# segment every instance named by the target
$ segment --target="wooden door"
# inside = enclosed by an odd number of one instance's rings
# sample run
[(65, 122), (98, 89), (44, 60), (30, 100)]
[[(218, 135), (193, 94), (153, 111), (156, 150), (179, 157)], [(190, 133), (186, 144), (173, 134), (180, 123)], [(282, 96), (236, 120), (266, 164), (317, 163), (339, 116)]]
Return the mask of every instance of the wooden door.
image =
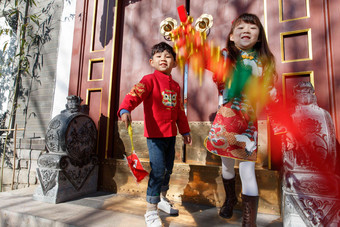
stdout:
[(339, 128), (338, 120), (339, 116), (339, 105), (335, 105), (339, 100), (339, 88), (339, 83), (335, 79), (335, 74), (334, 67), (339, 67), (334, 64), (334, 59), (339, 56), (333, 54), (333, 45), (337, 43), (338, 38), (331, 33), (338, 30), (334, 19), (339, 17), (335, 11), (339, 2), (338, 0), (331, 1), (327, 0), (302, 0), (298, 1), (294, 0), (285, 0), (271, 1), (267, 0), (267, 21), (268, 38), (269, 44), (276, 58), (279, 76), (279, 84), (282, 89), (283, 98), (288, 104), (292, 98), (292, 87), (300, 81), (309, 81), (315, 86), (315, 92), (319, 106), (329, 111), (332, 117), (338, 132)]
[(115, 113), (114, 114), (115, 104), (115, 88), (117, 81), (117, 58), (115, 57), (117, 42), (120, 42), (116, 38), (119, 32), (118, 15), (118, 1), (106, 0), (85, 0), (83, 1), (77, 1), (76, 17), (74, 34), (72, 62), (71, 70), (69, 94), (80, 96), (83, 100), (83, 104), (87, 104), (89, 108), (89, 114), (96, 124), (99, 134), (98, 149), (99, 157), (104, 158), (111, 157), (113, 153), (113, 148), (110, 142), (113, 133)]

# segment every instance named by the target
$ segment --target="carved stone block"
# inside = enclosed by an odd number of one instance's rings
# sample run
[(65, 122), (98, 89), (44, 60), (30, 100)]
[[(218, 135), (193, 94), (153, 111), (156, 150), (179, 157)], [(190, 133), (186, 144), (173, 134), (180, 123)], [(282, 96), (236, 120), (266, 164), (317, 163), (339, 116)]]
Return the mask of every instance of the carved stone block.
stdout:
[(97, 132), (95, 124), (90, 117), (80, 112), (80, 97), (74, 96), (69, 96), (66, 109), (50, 121), (48, 126), (45, 140), (46, 142), (47, 153), (41, 155), (38, 159), (38, 164), (37, 173), (40, 184), (33, 196), (34, 199), (46, 202), (57, 203), (69, 200), (86, 194), (95, 192), (97, 190), (98, 172), (98, 159), (95, 154), (97, 143)]
[[(283, 202), (282, 206), (283, 210), (283, 223), (285, 227), (296, 226), (340, 226), (340, 176), (335, 174), (335, 170), (337, 157), (335, 131), (331, 117), (329, 113), (317, 105), (316, 98), (312, 84), (308, 82), (301, 82), (294, 87), (294, 94), (296, 102), (291, 118), (296, 130), (290, 132), (294, 137), (286, 135), (284, 143), (292, 146), (283, 147), (283, 172), (282, 180)], [(288, 151), (287, 147), (292, 147)]]
[[(39, 177), (40, 184), (34, 194), (33, 199), (49, 203), (58, 203), (74, 199), (84, 195), (92, 193), (97, 191), (97, 187), (98, 165), (92, 167), (90, 174), (80, 182), (75, 181), (77, 175), (71, 174), (71, 176), (65, 172), (61, 170), (44, 169), (38, 168), (37, 170)], [(73, 173), (77, 172), (75, 170)], [(42, 182), (40, 179), (43, 179)]]

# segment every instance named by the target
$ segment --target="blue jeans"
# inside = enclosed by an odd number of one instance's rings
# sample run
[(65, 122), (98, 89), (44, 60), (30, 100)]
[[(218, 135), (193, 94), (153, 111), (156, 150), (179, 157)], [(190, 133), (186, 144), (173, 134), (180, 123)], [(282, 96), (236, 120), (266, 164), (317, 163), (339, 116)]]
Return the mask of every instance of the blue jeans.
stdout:
[(149, 176), (148, 186), (147, 191), (147, 195), (146, 199), (148, 203), (157, 204), (160, 200), (160, 193), (163, 191), (167, 191), (169, 188), (170, 174), (171, 176), (174, 163), (175, 153), (175, 147), (176, 137), (169, 137), (165, 138), (147, 138), (147, 144), (149, 152), (149, 157), (151, 169)]

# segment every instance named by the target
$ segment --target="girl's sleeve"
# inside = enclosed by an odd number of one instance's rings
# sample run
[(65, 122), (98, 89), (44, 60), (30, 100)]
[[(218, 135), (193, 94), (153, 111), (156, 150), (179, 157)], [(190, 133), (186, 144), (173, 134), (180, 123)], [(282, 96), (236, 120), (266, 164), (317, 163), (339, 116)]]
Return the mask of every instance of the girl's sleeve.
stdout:
[(221, 52), (221, 57), (224, 59), (222, 59), (218, 62), (217, 62), (215, 67), (210, 69), (213, 73), (212, 79), (216, 85), (220, 95), (223, 95), (223, 90), (225, 89), (226, 83), (226, 79), (230, 71), (230, 67), (231, 67), (230, 61), (228, 58), (227, 50), (225, 49), (224, 48)]

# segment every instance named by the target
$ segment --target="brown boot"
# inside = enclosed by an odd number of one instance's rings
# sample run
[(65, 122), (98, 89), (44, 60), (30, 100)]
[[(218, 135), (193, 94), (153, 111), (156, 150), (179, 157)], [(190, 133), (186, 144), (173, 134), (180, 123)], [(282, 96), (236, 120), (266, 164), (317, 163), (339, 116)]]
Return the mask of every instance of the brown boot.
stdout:
[(259, 196), (249, 196), (242, 194), (242, 198), (243, 216), (242, 227), (256, 227), (256, 223), (258, 204)]
[(224, 218), (228, 219), (232, 217), (233, 213), (233, 209), (234, 207), (237, 203), (237, 198), (235, 192), (235, 177), (231, 179), (227, 180), (222, 177), (223, 181), (223, 183), (226, 194), (225, 202), (224, 203), (220, 210), (219, 215)]

